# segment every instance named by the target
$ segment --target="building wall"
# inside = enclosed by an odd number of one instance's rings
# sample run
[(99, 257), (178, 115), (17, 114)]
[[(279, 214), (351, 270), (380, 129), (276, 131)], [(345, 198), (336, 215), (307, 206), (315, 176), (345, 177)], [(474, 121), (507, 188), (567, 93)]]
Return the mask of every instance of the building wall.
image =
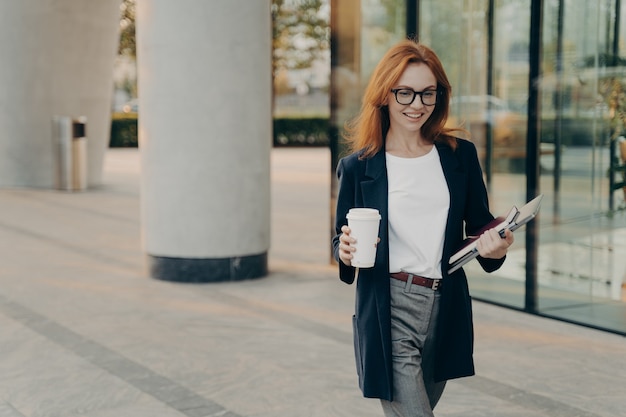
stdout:
[(103, 155), (109, 141), (112, 70), (117, 48), (119, 16), (119, 0), (88, 2), (80, 0), (42, 0), (37, 2), (9, 1), (0, 2), (0, 55), (4, 58), (0, 69), (0, 83), (2, 90), (0, 97), (0, 167), (0, 187), (55, 187), (57, 157), (52, 135), (52, 120), (55, 115), (75, 117), (87, 116), (87, 150), (88, 182), (91, 187), (101, 183)]

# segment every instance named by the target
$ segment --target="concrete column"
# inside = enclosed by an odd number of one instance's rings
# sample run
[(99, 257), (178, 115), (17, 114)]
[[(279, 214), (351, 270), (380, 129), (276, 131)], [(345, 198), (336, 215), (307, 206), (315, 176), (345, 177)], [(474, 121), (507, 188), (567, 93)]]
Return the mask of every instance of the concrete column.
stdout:
[(139, 138), (142, 166), (141, 192), (143, 243), (148, 256), (150, 272), (154, 278), (177, 281), (200, 282), (247, 279), (266, 275), (270, 233), (270, 191), (269, 164), (272, 122), (271, 103), (271, 27), (270, 0), (142, 0), (137, 3), (138, 83), (140, 116), (139, 121)]
[(117, 50), (120, 9), (120, 0), (37, 0), (33, 1), (0, 1), (0, 55), (3, 61), (0, 70), (0, 187), (37, 187), (50, 188), (55, 186), (55, 152), (52, 141), (52, 120), (55, 115), (76, 117), (87, 116), (87, 147), (88, 183), (91, 187), (101, 182), (103, 157), (109, 141), (113, 66)]

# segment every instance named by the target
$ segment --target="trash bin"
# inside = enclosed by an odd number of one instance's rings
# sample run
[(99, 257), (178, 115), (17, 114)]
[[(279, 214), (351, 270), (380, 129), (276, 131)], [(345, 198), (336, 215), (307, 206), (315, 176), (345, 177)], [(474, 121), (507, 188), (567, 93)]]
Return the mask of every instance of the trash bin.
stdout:
[(87, 189), (87, 158), (86, 117), (72, 118), (68, 116), (55, 116), (53, 119), (53, 135), (54, 147), (56, 150), (56, 185), (58, 190), (75, 191), (79, 191)]

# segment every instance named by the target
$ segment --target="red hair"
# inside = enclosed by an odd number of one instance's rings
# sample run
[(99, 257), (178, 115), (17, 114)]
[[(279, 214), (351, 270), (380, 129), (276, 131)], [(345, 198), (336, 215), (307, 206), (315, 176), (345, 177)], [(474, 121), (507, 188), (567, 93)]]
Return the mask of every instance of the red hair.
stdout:
[(372, 156), (382, 149), (384, 140), (389, 128), (390, 122), (388, 108), (386, 104), (391, 90), (398, 81), (408, 65), (414, 63), (422, 63), (429, 67), (437, 80), (438, 98), (433, 112), (421, 129), (423, 137), (448, 144), (452, 149), (456, 149), (456, 140), (451, 132), (460, 130), (445, 127), (449, 112), (449, 102), (451, 94), (451, 87), (446, 74), (439, 59), (432, 49), (412, 40), (404, 40), (391, 47), (382, 58), (374, 70), (365, 91), (360, 111), (357, 116), (346, 124), (345, 138), (351, 146), (352, 151), (363, 151), (362, 157)]

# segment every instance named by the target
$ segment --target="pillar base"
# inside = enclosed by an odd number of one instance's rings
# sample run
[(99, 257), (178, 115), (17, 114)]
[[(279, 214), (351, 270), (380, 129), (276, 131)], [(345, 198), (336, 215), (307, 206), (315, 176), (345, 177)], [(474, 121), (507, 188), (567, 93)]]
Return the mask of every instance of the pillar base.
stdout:
[(263, 277), (268, 274), (268, 263), (267, 252), (262, 254), (227, 258), (181, 258), (165, 257), (148, 255), (150, 276), (156, 279), (170, 281), (193, 283), (203, 283), (244, 280)]

